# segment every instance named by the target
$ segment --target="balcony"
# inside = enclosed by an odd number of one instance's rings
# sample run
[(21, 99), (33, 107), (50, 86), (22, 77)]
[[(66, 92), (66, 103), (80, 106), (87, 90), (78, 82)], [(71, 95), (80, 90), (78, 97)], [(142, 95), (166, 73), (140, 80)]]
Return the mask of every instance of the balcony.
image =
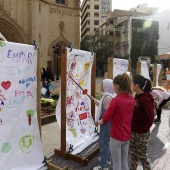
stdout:
[(123, 46), (129, 46), (129, 42), (128, 41), (124, 41), (123, 44)]
[(120, 36), (120, 31), (116, 31), (115, 34), (116, 32), (116, 36)]
[(121, 49), (121, 43), (116, 43), (115, 46), (116, 49)]

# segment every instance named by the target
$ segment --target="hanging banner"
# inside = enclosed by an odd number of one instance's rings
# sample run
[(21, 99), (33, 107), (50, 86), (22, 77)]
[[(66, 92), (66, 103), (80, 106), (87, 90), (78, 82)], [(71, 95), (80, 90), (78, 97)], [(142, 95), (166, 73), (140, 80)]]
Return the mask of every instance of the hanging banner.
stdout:
[[(73, 49), (70, 53), (70, 49), (67, 49), (67, 71), (66, 94), (66, 135), (67, 151), (71, 146), (72, 150), (71, 154), (78, 154), (98, 139), (98, 136), (95, 131), (95, 126), (91, 113), (91, 101), (87, 95), (86, 94), (86, 93), (91, 94), (91, 71), (93, 63), (94, 57), (91, 52), (89, 52)], [(60, 97), (57, 105), (56, 112), (57, 121), (60, 127), (61, 127), (61, 95)]]
[(141, 62), (141, 75), (150, 80), (149, 73), (148, 65), (147, 62)]
[(43, 170), (47, 169), (42, 162), (44, 161), (43, 154), (38, 123), (37, 114), (37, 79), (36, 75), (37, 69), (37, 52), (34, 46), (30, 45), (7, 42), (8, 41), (0, 41), (0, 68), (1, 72), (0, 81), (0, 140), (0, 170)]
[(129, 60), (124, 59), (114, 58), (113, 61), (113, 78), (117, 76), (118, 74), (122, 74), (126, 72), (127, 71), (128, 71), (129, 64)]
[(159, 82), (158, 82), (161, 69), (161, 64), (157, 64), (156, 77), (156, 86), (160, 85), (159, 84)]

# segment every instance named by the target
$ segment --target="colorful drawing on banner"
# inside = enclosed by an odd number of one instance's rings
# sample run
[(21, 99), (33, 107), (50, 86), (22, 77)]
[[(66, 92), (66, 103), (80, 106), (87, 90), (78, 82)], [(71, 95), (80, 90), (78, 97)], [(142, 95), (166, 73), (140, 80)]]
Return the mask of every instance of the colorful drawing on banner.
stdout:
[(11, 146), (12, 147), (10, 143), (3, 143), (2, 147), (2, 151), (3, 153), (7, 153), (11, 150)]
[(0, 90), (0, 95), (1, 105), (4, 105), (4, 102), (3, 101), (7, 99), (3, 96), (5, 95), (3, 91)]
[(90, 62), (86, 62), (84, 66), (84, 70), (85, 72), (89, 71), (90, 66)]
[(22, 68), (11, 66), (7, 67), (6, 67), (4, 71), (4, 73), (10, 76), (21, 75), (23, 75), (29, 72), (29, 66), (27, 66), (23, 68)]
[(6, 90), (8, 90), (11, 86), (11, 82), (10, 81), (6, 81), (5, 83), (5, 81), (1, 83), (1, 86)]
[(0, 113), (2, 111), (2, 107), (4, 107), (5, 103), (4, 103), (6, 99), (4, 95), (5, 95), (3, 91), (0, 90)]
[(31, 117), (35, 116), (33, 115), (35, 114), (33, 110), (27, 110), (26, 114), (28, 118), (28, 123), (30, 127), (31, 124)]
[(23, 153), (28, 154), (33, 150), (34, 142), (34, 136), (30, 135), (26, 135), (28, 136), (25, 136), (20, 139), (20, 143), (19, 144), (20, 148)]
[(73, 136), (73, 137), (77, 137), (76, 127), (75, 129), (74, 125), (74, 121), (75, 115), (73, 111), (71, 111), (71, 112), (66, 114), (66, 118), (67, 126), (69, 127), (68, 130), (70, 130), (72, 132)]
[(3, 121), (1, 117), (0, 120), (0, 125), (3, 125)]
[(19, 80), (19, 84), (26, 84), (27, 89), (31, 83), (36, 81), (36, 77), (35, 76), (31, 76), (33, 77), (30, 77), (26, 79)]
[(6, 45), (5, 42), (4, 42), (0, 40), (0, 47), (4, 47)]
[(32, 64), (33, 62), (33, 54), (32, 52), (28, 52), (20, 51), (19, 52), (15, 50), (15, 51), (10, 49), (9, 51), (8, 49), (7, 56), (6, 55), (7, 59), (11, 60), (13, 64), (14, 63), (28, 64)]

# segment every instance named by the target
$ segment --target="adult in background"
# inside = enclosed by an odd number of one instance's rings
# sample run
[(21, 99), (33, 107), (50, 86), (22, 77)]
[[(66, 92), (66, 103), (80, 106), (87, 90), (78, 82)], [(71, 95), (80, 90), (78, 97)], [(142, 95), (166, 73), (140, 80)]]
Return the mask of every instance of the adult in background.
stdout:
[(149, 69), (149, 76), (151, 81), (153, 81), (153, 68), (151, 66)]
[(54, 76), (52, 68), (48, 67), (50, 68), (47, 68), (47, 73), (46, 71), (47, 77), (47, 79), (51, 79), (49, 80), (54, 81)]
[(170, 93), (167, 92), (166, 89), (162, 88), (164, 87), (157, 86), (155, 87), (153, 87), (151, 93), (156, 103), (156, 111), (157, 117), (158, 118), (154, 119), (154, 123), (156, 124), (160, 124), (161, 122), (161, 118), (162, 108), (169, 100), (170, 102)]
[(43, 66), (41, 74), (41, 81), (45, 81), (47, 74), (45, 68)]
[(130, 170), (136, 170), (138, 165), (139, 160), (142, 164), (144, 170), (151, 170), (151, 167), (150, 162), (148, 158), (148, 145), (150, 137), (150, 127), (152, 126), (154, 117), (154, 100), (150, 92), (151, 92), (151, 80), (147, 79), (141, 75), (135, 75), (133, 78), (133, 83), (132, 90), (137, 93), (136, 94), (134, 100), (135, 98), (135, 107), (134, 111), (131, 125), (132, 129), (132, 131), (130, 143), (131, 163), (131, 165)]
[(113, 170), (129, 170), (128, 163), (128, 155), (129, 145), (131, 134), (131, 121), (133, 113), (134, 107), (134, 100), (132, 96), (132, 88), (131, 90), (132, 84), (132, 77), (130, 73), (128, 72), (123, 73), (125, 74), (120, 74), (115, 77), (113, 81), (114, 87), (114, 91), (116, 92), (117, 96), (113, 98), (110, 104), (110, 105), (106, 111), (103, 116), (103, 118), (98, 121), (94, 122), (96, 126), (104, 124), (110, 121), (111, 121), (110, 140), (110, 149), (112, 160), (113, 166)]

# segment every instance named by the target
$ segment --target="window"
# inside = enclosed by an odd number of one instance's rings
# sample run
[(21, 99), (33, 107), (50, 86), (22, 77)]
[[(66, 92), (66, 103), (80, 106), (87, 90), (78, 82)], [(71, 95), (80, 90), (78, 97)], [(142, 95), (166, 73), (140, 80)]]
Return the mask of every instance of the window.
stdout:
[(65, 0), (56, 0), (56, 3), (59, 4), (65, 5)]
[(99, 6), (97, 5), (98, 6), (94, 6), (94, 9), (99, 9)]
[(99, 14), (94, 14), (95, 19), (96, 18), (99, 18)]
[(86, 13), (86, 17), (90, 17), (90, 13), (88, 13), (87, 15)]
[(94, 23), (94, 25), (99, 25), (99, 21), (97, 20), (95, 20)]
[(113, 31), (109, 31), (109, 35), (113, 36), (111, 35), (113, 35)]

